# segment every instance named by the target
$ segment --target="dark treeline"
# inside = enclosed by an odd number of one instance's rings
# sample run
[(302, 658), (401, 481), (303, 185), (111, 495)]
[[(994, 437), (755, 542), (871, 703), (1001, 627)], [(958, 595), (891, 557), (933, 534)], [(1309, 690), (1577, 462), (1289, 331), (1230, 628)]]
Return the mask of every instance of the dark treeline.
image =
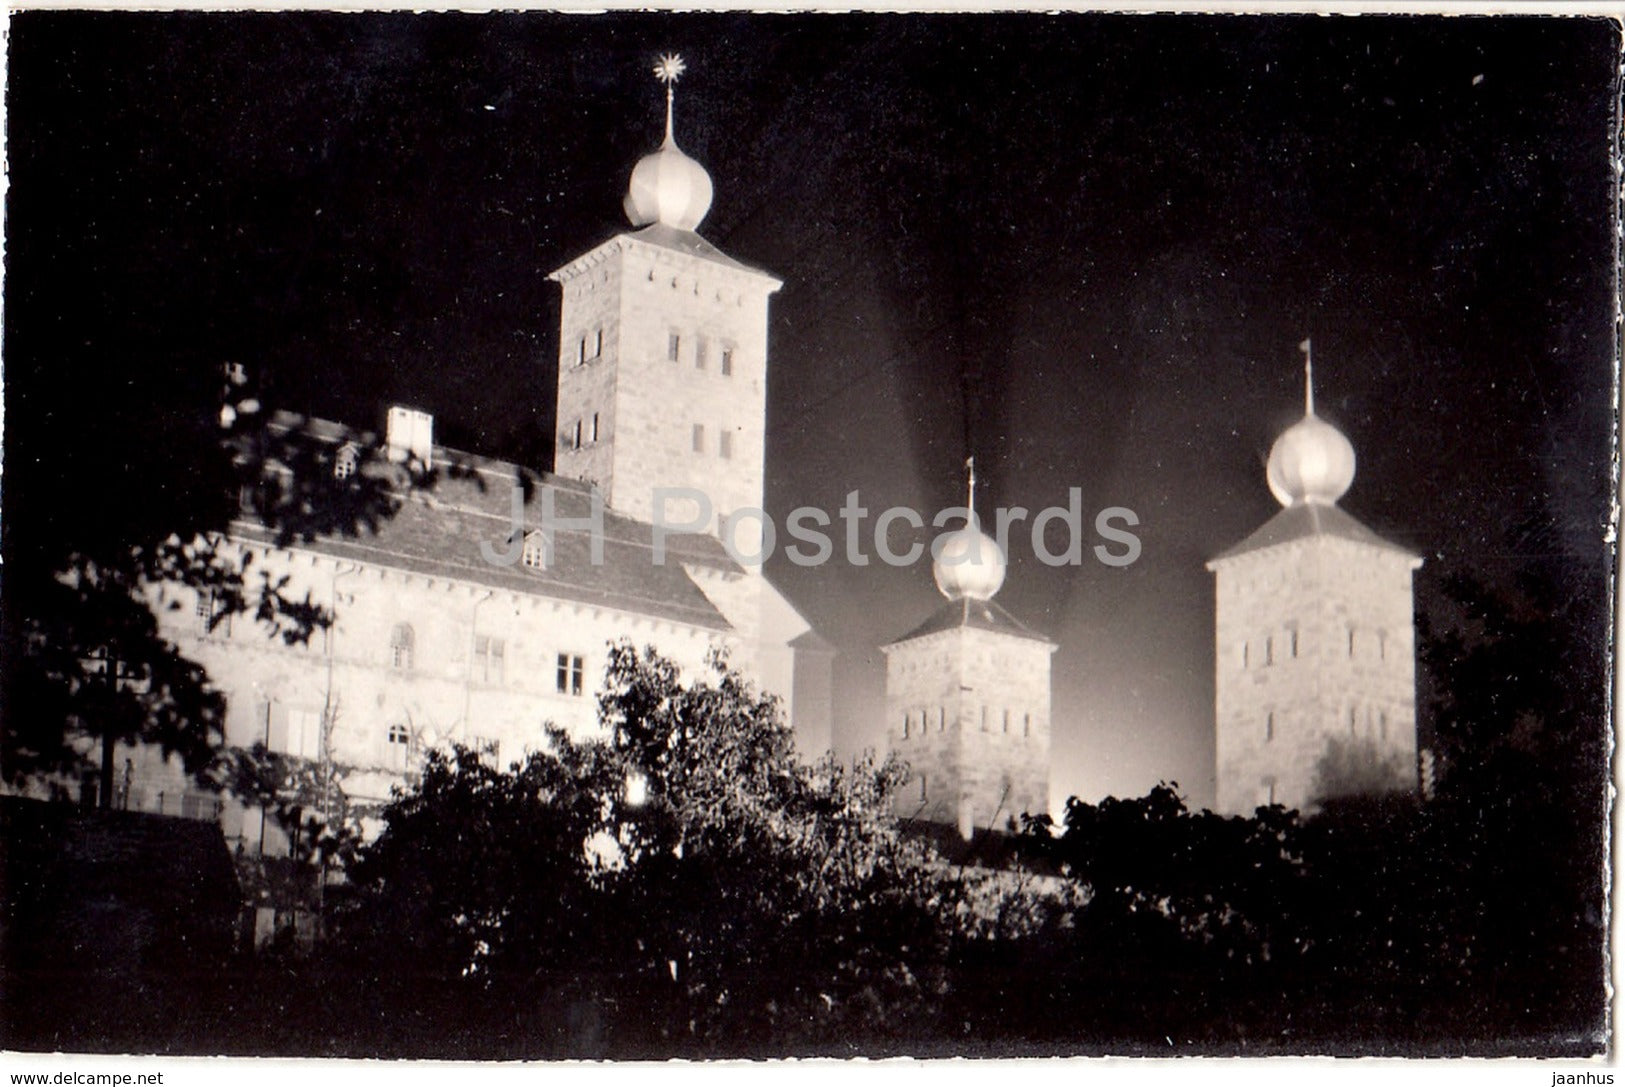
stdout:
[(797, 761), (777, 709), (719, 661), (712, 676), (684, 685), (671, 663), (625, 644), (615, 649), (599, 705), (610, 739), (582, 744), (556, 733), (551, 752), (499, 769), (467, 750), (431, 755), (418, 782), (385, 810), (383, 834), (345, 854), (344, 882), (328, 888), (325, 936), (312, 947), (277, 946), (176, 991), (156, 964), (147, 996), (116, 1007), (91, 1002), (39, 1022), (28, 999), (11, 1001), (11, 1044), (136, 1051), (467, 1058), (641, 1057), (912, 1053), (1581, 1053), (1603, 1046), (1602, 871), (1597, 814), (1537, 783), (1550, 753), (1530, 729), (1503, 737), (1505, 751), (1452, 774), (1436, 798), (1345, 801), (1307, 820), (1276, 806), (1245, 820), (1189, 811), (1172, 784), (1135, 799), (1069, 804), (1060, 826), (1033, 819), (998, 869), (953, 864), (891, 819), (887, 797), (904, 772), (896, 763), (808, 767)]

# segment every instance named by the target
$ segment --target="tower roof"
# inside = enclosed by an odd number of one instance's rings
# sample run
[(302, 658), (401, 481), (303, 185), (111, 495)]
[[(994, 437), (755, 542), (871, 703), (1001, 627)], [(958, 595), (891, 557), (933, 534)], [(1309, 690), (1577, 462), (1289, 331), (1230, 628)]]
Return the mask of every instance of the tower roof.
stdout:
[(1300, 503), (1286, 507), (1244, 540), (1215, 557), (1208, 566), (1248, 553), (1298, 540), (1319, 537), (1339, 538), (1394, 552), (1419, 561), (1420, 557), (1410, 550), (1381, 537), (1344, 510), (1330, 503)]
[(666, 84), (666, 124), (664, 141), (658, 150), (642, 158), (634, 168), (623, 206), (632, 225), (641, 227), (656, 222), (692, 232), (709, 210), (713, 194), (712, 182), (706, 170), (678, 147), (673, 135), (673, 109), (674, 85), (686, 67), (680, 56), (670, 53), (661, 57), (654, 69), (656, 76)]
[(1034, 641), (1053, 646), (1050, 639), (1013, 617), (997, 603), (990, 599), (981, 600), (965, 597), (948, 601), (923, 623), (890, 645), (895, 645), (933, 634), (958, 629), (971, 629), (986, 630)]

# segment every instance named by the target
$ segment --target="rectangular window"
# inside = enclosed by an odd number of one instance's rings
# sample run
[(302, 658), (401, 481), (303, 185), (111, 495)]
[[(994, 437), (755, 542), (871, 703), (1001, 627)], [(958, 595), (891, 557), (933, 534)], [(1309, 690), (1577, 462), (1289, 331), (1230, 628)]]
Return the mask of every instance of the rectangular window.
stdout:
[(1273, 740), (1275, 732), (1275, 717), (1273, 711), (1266, 714), (1265, 741), (1269, 742)]
[(719, 455), (724, 459), (730, 459), (732, 455), (733, 445), (732, 440), (733, 436), (731, 431), (722, 428), (719, 433)]
[(474, 666), (474, 675), (482, 682), (490, 684), (501, 684), (504, 679), (505, 647), (504, 640), (483, 635), (475, 637)]
[(706, 339), (702, 336), (696, 338), (695, 347), (696, 368), (701, 370), (705, 369), (707, 364), (708, 344)]
[(601, 327), (595, 330), (592, 357), (595, 358), (602, 356), (603, 344), (603, 330)]
[(592, 442), (597, 443), (600, 439), (600, 413), (594, 412), (592, 416), (590, 433)]
[(556, 675), (558, 693), (578, 696), (583, 693), (584, 659), (579, 655), (560, 653), (556, 659), (557, 668)]
[(577, 365), (584, 364), (589, 357), (587, 352), (588, 342), (587, 338), (584, 334), (580, 339), (578, 345), (578, 350)]
[(315, 760), (321, 757), (321, 713), (319, 709), (292, 707), (273, 702), (265, 704), (266, 716), (265, 742), (267, 750), (273, 753)]
[(723, 376), (731, 376), (733, 371), (733, 360), (734, 352), (732, 346), (723, 346), (720, 353), (720, 370)]
[(229, 637), (231, 630), (231, 612), (229, 602), (224, 595), (213, 590), (199, 590), (195, 610), (198, 626), (198, 633), (203, 636), (215, 635), (221, 637)]
[(579, 449), (583, 447), (583, 425), (582, 420), (578, 419), (573, 423), (572, 442), (572, 448)]
[(668, 339), (668, 360), (674, 362), (679, 361), (680, 356), (681, 340), (680, 334), (674, 331), (669, 334)]
[(692, 447), (694, 452), (699, 453), (703, 453), (705, 448), (704, 437), (704, 429), (702, 424), (694, 424), (692, 438)]

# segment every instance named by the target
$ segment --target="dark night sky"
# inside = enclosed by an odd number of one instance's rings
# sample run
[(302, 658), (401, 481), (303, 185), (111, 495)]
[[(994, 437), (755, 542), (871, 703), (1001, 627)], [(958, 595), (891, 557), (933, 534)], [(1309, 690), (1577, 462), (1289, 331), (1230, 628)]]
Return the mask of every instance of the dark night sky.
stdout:
[[(1345, 508), (1428, 558), (1418, 580), (1419, 609), (1436, 609), (1448, 573), (1520, 588), (1560, 616), (1602, 683), (1613, 342), (1610, 146), (1618, 33), (1607, 20), (1402, 17), (103, 14), (23, 13), (11, 17), (6, 309), (6, 514), (14, 533), (50, 520), (92, 465), (158, 462), (179, 401), (156, 393), (236, 359), (269, 376), (284, 404), (369, 427), (393, 399), (430, 408), (445, 443), (548, 466), (558, 299), (545, 274), (616, 231), (629, 166), (658, 142), (662, 99), (648, 68), (657, 51), (681, 51), (691, 66), (678, 91), (678, 139), (712, 174), (718, 195), (701, 234), (786, 281), (772, 306), (767, 507), (780, 522), (799, 504), (833, 509), (855, 488), (870, 509), (957, 505), (965, 453), (976, 453), (986, 504), (1044, 508), (1081, 486), (1087, 518), (1109, 504), (1137, 511), (1144, 556), (1131, 567), (1046, 568), (1019, 536), (1001, 603), (1055, 638), (1055, 797), (1135, 794), (1171, 777), (1198, 803), (1211, 799), (1211, 580), (1202, 565), (1274, 512), (1261, 465), (1273, 437), (1301, 411), (1299, 339), (1314, 336), (1319, 409), (1353, 440), (1360, 469)], [(878, 739), (883, 643), (913, 627), (938, 601), (927, 567), (794, 567), (780, 558), (769, 572), (839, 651), (838, 743), (847, 751)], [(160, 486), (162, 473), (134, 471), (132, 489)]]

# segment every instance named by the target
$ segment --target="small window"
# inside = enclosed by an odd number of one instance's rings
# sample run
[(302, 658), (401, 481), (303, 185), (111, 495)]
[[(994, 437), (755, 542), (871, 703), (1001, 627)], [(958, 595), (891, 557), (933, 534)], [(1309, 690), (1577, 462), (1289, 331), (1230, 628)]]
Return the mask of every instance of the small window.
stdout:
[(675, 332), (671, 332), (668, 337), (668, 360), (674, 362), (679, 361), (681, 345), (681, 337), (679, 333)]
[(1273, 711), (1269, 711), (1266, 716), (1265, 729), (1265, 742), (1273, 741), (1275, 734), (1275, 715)]
[(1380, 660), (1386, 660), (1386, 646), (1387, 638), (1386, 631), (1378, 630), (1377, 635)]
[(195, 607), (195, 614), (198, 624), (198, 631), (201, 636), (209, 636), (230, 637), (232, 617), (230, 603), (223, 593), (211, 589), (199, 591)]
[(699, 453), (703, 453), (705, 448), (704, 433), (704, 428), (702, 424), (694, 424), (692, 435), (692, 447), (694, 452)]
[(1298, 629), (1294, 627), (1289, 629), (1290, 645), (1290, 656), (1295, 660), (1299, 655), (1299, 633)]
[(911, 734), (911, 713), (905, 712), (903, 723), (903, 738), (908, 739)]
[(1352, 736), (1356, 733), (1357, 721), (1357, 708), (1351, 703), (1348, 708), (1348, 717), (1349, 731)]
[(593, 443), (597, 443), (600, 439), (600, 413), (594, 412), (591, 419), (590, 439)]
[(534, 569), (546, 569), (547, 541), (544, 532), (538, 529), (527, 533), (524, 539), (521, 557), (522, 565)]
[(726, 345), (721, 348), (720, 355), (720, 371), (723, 376), (731, 376), (733, 372), (733, 365), (734, 351), (732, 347)]
[(596, 358), (602, 356), (603, 344), (603, 330), (601, 327), (595, 330), (592, 358)]
[(387, 762), (395, 770), (404, 771), (408, 765), (412, 744), (411, 732), (405, 724), (392, 724), (387, 728), (386, 741)]
[(1026, 737), (1031, 735), (1031, 714), (1024, 714), (1023, 725), (1023, 736)]
[(557, 672), (556, 670), (557, 687), (558, 693), (578, 696), (583, 693), (584, 660), (580, 655), (561, 653), (556, 658)]
[(1002, 730), (1007, 735), (1010, 731), (1010, 711), (1006, 708), (1003, 712)]
[(355, 474), (359, 460), (359, 449), (352, 443), (347, 443), (338, 450), (334, 458), (333, 475), (335, 479), (340, 480), (348, 479)]
[(945, 707), (939, 706), (938, 721), (939, 732), (945, 731), (946, 720)]
[(579, 365), (584, 364), (588, 358), (588, 342), (587, 338), (584, 334), (580, 339), (578, 344), (577, 363)]
[(988, 711), (985, 705), (980, 708), (980, 730), (984, 732), (988, 731)]
[(413, 668), (415, 644), (414, 631), (410, 624), (402, 623), (393, 628), (390, 640), (390, 653), (391, 667), (404, 671), (409, 671)]
[(583, 423), (581, 419), (577, 419), (573, 425), (571, 447), (578, 450), (582, 448), (583, 444)]
[(1265, 644), (1265, 666), (1273, 665), (1274, 661), (1273, 654), (1273, 636), (1267, 636)]
[(731, 459), (733, 446), (732, 440), (733, 436), (731, 431), (722, 428), (719, 433), (719, 454), (722, 459)]
[(480, 635), (475, 637), (474, 674), (483, 682), (489, 684), (501, 684), (504, 678), (505, 646), (503, 639)]
[(1349, 627), (1347, 631), (1347, 654), (1351, 660), (1355, 654), (1355, 628)]
[(1250, 667), (1250, 643), (1243, 641), (1241, 657), (1242, 665), (1244, 670)]
[(708, 344), (706, 339), (702, 336), (696, 338), (695, 345), (695, 354), (696, 368), (700, 370), (704, 370), (707, 364)]

